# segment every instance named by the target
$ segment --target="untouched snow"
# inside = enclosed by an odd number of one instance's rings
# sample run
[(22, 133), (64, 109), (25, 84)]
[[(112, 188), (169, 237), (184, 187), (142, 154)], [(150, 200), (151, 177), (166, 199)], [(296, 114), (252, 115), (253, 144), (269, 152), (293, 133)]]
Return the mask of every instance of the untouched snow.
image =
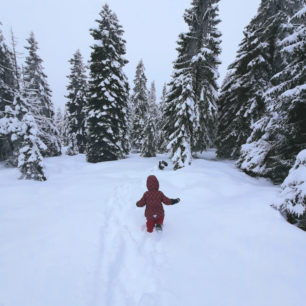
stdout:
[[(156, 166), (164, 156), (146, 159), (133, 155), (126, 160), (96, 164), (87, 164), (83, 155), (72, 157), (64, 156), (46, 160), (48, 182), (17, 181), (18, 170), (0, 167), (0, 306), (201, 306), (205, 305), (212, 306), (283, 306), (304, 305), (306, 298), (305, 280), (306, 262), (306, 237), (304, 232), (289, 224), (270, 206), (279, 190), (266, 180), (251, 178), (236, 169), (233, 163), (221, 161), (194, 159), (192, 166), (176, 171), (159, 171)], [(166, 214), (164, 232), (149, 234), (144, 230), (144, 211), (135, 205), (145, 190), (146, 177), (152, 173), (158, 177), (162, 191), (169, 197), (182, 199), (179, 204), (165, 207)]]

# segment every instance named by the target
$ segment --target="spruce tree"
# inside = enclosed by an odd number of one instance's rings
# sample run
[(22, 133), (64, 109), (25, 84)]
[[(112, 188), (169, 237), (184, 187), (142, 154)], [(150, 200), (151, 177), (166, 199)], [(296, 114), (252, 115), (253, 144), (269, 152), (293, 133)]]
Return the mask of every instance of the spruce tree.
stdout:
[(218, 76), (217, 67), (219, 63), (218, 56), (220, 53), (220, 34), (217, 30), (216, 27), (219, 22), (218, 15), (218, 0), (209, 1), (205, 0), (198, 1), (194, 0), (190, 9), (186, 10), (184, 18), (188, 26), (188, 32), (180, 35), (178, 42), (178, 57), (174, 64), (174, 72), (169, 87), (164, 114), (165, 120), (164, 131), (168, 141), (168, 149), (172, 160), (174, 164), (174, 169), (178, 169), (191, 163), (192, 156), (192, 152), (202, 151), (213, 145), (214, 141), (216, 125), (216, 110), (217, 88), (216, 80)]
[(30, 105), (30, 111), (33, 115), (38, 126), (39, 132), (38, 134), (42, 141), (46, 146), (46, 150), (41, 153), (45, 156), (57, 156), (61, 154), (61, 145), (58, 131), (55, 124), (54, 111), (54, 106), (51, 99), (51, 91), (47, 81), (47, 77), (43, 71), (42, 60), (37, 54), (38, 44), (32, 32), (27, 40), (28, 46), (25, 47), (28, 51), (23, 72), (24, 90), (24, 96), (28, 101)]
[(278, 0), (272, 1), (262, 0), (257, 14), (246, 28), (244, 32), (244, 37), (239, 48), (236, 59), (228, 68), (228, 75), (222, 86), (218, 102), (219, 110), (219, 124), (217, 142), (217, 154), (219, 157), (232, 158), (239, 158), (241, 145), (245, 144), (253, 129), (252, 125), (257, 121), (261, 119), (264, 113), (268, 111), (265, 101), (265, 92), (269, 88), (271, 79), (274, 74), (280, 71), (282, 62), (281, 56), (278, 51), (277, 42), (282, 39), (284, 32), (283, 25), (287, 19), (297, 6), (300, 1), (286, 0)]
[(278, 209), (281, 213), (287, 220), (289, 222), (296, 225), (302, 229), (306, 231), (306, 148), (297, 155), (295, 162), (293, 166), (290, 170), (288, 175), (284, 181), (281, 187), (281, 191), (278, 198), (277, 198), (272, 206)]
[(78, 150), (78, 152), (83, 153), (85, 152), (86, 144), (86, 130), (85, 126), (86, 110), (86, 96), (88, 88), (87, 87), (87, 81), (86, 70), (84, 65), (82, 55), (78, 49), (70, 60), (71, 68), (71, 72), (69, 76), (69, 84), (67, 87), (68, 93), (67, 97), (68, 101), (66, 104), (67, 108), (68, 130), (68, 135), (76, 137), (76, 143)]
[[(252, 132), (246, 144), (242, 146), (241, 155), (237, 164), (241, 169), (250, 174), (257, 176), (262, 176), (271, 178), (274, 183), (281, 183), (287, 175), (294, 162), (297, 153), (306, 147), (306, 123), (305, 119), (306, 109), (306, 61), (305, 57), (306, 47), (305, 36), (306, 36), (305, 13), (305, 5), (301, 9), (301, 3), (296, 2), (295, 4), (300, 10), (280, 26), (282, 30), (281, 36), (277, 39), (276, 50), (281, 60), (280, 69), (276, 70), (270, 81), (270, 85), (264, 95), (265, 107), (265, 114), (257, 121), (252, 126)], [(291, 10), (286, 14), (292, 14)]]
[(55, 124), (57, 129), (59, 133), (59, 137), (62, 144), (63, 144), (64, 126), (64, 120), (61, 108), (59, 107), (58, 107), (56, 112), (55, 119)]
[[(4, 37), (2, 33), (2, 29), (0, 27), (0, 119), (4, 118), (8, 118), (10, 110), (12, 107), (14, 99), (15, 79), (14, 74), (13, 55), (6, 43)], [(0, 161), (5, 160), (11, 156), (13, 149), (13, 145), (11, 140), (6, 133), (8, 121), (4, 119), (0, 121), (0, 135)]]
[(149, 92), (148, 103), (148, 107), (147, 112), (145, 116), (145, 126), (142, 137), (143, 137), (142, 142), (141, 152), (141, 156), (146, 157), (154, 157), (156, 156), (157, 144), (157, 132), (158, 108), (156, 102), (156, 93), (155, 84), (156, 83), (152, 82), (150, 91)]
[(166, 145), (167, 147), (164, 127), (166, 122), (165, 119), (165, 107), (167, 91), (167, 86), (165, 83), (163, 87), (162, 94), (158, 107), (158, 111), (157, 130), (157, 148), (158, 152), (163, 153), (166, 151)]
[(99, 15), (101, 17), (96, 21), (98, 25), (96, 29), (91, 29), (91, 34), (96, 42), (92, 47), (90, 66), (90, 75), (87, 119), (88, 127), (87, 162), (94, 162), (116, 160), (124, 157), (129, 153), (128, 131), (128, 120), (127, 116), (128, 112), (128, 85), (126, 76), (123, 72), (123, 68), (127, 61), (124, 57), (126, 53), (122, 26), (119, 24), (117, 16), (111, 11), (108, 5), (104, 5), (102, 10)]
[(43, 157), (40, 152), (44, 150), (46, 146), (42, 142), (38, 136), (39, 131), (37, 125), (33, 116), (29, 113), (25, 113), (22, 119), (21, 125), (22, 127), (22, 142), (20, 146), (18, 157), (18, 167), (21, 172), (21, 179), (25, 179), (41, 181), (45, 181), (46, 177), (44, 171)]
[(132, 124), (131, 141), (131, 145), (134, 150), (138, 151), (141, 149), (143, 137), (144, 127), (145, 129), (146, 118), (148, 110), (148, 105), (149, 93), (147, 87), (147, 79), (145, 73), (145, 69), (142, 59), (138, 64), (136, 68), (136, 72), (134, 80), (134, 85), (132, 94), (131, 98), (132, 110)]
[(21, 172), (21, 178), (30, 179), (41, 181), (45, 180), (43, 161), (40, 151), (46, 149), (44, 145), (37, 136), (38, 130), (36, 122), (30, 111), (29, 102), (22, 96), (21, 89), (19, 82), (19, 67), (18, 67), (15, 47), (13, 38), (13, 53), (6, 45), (0, 28), (0, 158), (5, 159), (14, 166), (18, 166)]

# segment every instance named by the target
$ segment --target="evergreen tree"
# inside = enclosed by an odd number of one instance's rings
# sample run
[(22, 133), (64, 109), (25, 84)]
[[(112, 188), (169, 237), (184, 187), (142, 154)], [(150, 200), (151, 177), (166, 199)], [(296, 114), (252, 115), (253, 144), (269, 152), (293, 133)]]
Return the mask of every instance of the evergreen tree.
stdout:
[(67, 105), (66, 105), (64, 110), (63, 127), (62, 142), (64, 146), (68, 146), (69, 144), (69, 125), (68, 114)]
[(220, 96), (218, 103), (219, 109), (219, 125), (217, 141), (217, 154), (219, 157), (232, 158), (239, 158), (241, 145), (245, 144), (253, 129), (252, 124), (261, 119), (263, 115), (267, 110), (264, 97), (266, 91), (269, 87), (271, 78), (274, 74), (280, 71), (282, 61), (277, 46), (277, 42), (283, 38), (284, 32), (283, 25), (287, 19), (297, 6), (300, 1), (288, 0), (278, 0), (272, 1), (262, 0), (257, 14), (246, 28), (244, 33), (244, 37), (241, 44), (235, 62), (229, 66), (229, 71), (226, 79), (222, 86)]
[(76, 155), (80, 153), (78, 147), (77, 137), (75, 133), (69, 135), (69, 143), (66, 154), (70, 156), (72, 156)]
[(169, 92), (167, 96), (165, 111), (165, 123), (164, 127), (165, 135), (169, 141), (168, 148), (172, 160), (174, 164), (174, 169), (178, 169), (191, 163), (191, 152), (202, 151), (211, 146), (214, 142), (216, 123), (216, 109), (217, 87), (216, 80), (218, 76), (217, 67), (219, 63), (218, 56), (220, 53), (220, 34), (217, 30), (216, 27), (219, 22), (218, 15), (218, 4), (219, 0), (194, 0), (190, 9), (185, 12), (184, 18), (189, 28), (188, 32), (180, 35), (178, 42), (178, 57), (174, 64), (174, 72), (169, 87)]
[(46, 179), (44, 172), (43, 158), (40, 152), (44, 150), (45, 146), (39, 138), (38, 135), (39, 131), (36, 123), (33, 116), (29, 113), (26, 113), (22, 118), (22, 123), (21, 121), (22, 129), (22, 142), (19, 150), (18, 159), (18, 167), (21, 172), (21, 178), (24, 179), (34, 180), (41, 181), (45, 181)]
[[(0, 119), (9, 116), (8, 114), (13, 105), (15, 84), (14, 70), (13, 59), (13, 55), (5, 42), (4, 37), (0, 27)], [(5, 160), (12, 154), (13, 150), (13, 145), (11, 140), (5, 132), (7, 129), (7, 120), (1, 120), (3, 126), (0, 126), (0, 161)]]
[(128, 112), (128, 86), (127, 79), (122, 70), (127, 61), (123, 58), (126, 52), (125, 47), (125, 41), (122, 37), (123, 33), (122, 27), (119, 23), (116, 15), (110, 9), (108, 5), (105, 5), (100, 13), (100, 19), (96, 21), (99, 27), (91, 30), (91, 34), (96, 42), (92, 47), (90, 66), (89, 97), (88, 100), (88, 118), (87, 116), (88, 128), (87, 161), (92, 162), (115, 160), (122, 158), (129, 152), (128, 131), (128, 120), (127, 116)]
[(68, 118), (68, 135), (75, 135), (72, 137), (76, 137), (78, 151), (81, 153), (85, 153), (86, 143), (85, 118), (86, 118), (86, 105), (87, 83), (86, 70), (84, 65), (82, 56), (79, 50), (77, 50), (72, 59), (69, 61), (71, 65), (71, 72), (69, 76), (69, 85), (67, 86), (68, 94), (67, 96), (68, 100), (67, 104)]
[(279, 196), (275, 202), (272, 206), (278, 209), (281, 213), (290, 223), (295, 224), (302, 229), (306, 231), (306, 148), (297, 155), (296, 160), (288, 175), (284, 181), (281, 187), (281, 191)]
[(44, 173), (43, 160), (40, 151), (45, 149), (44, 145), (37, 136), (37, 125), (30, 111), (28, 101), (22, 97), (19, 81), (19, 69), (17, 61), (14, 39), (13, 37), (13, 53), (6, 45), (0, 29), (0, 158), (5, 159), (11, 164), (19, 167), (22, 175), (21, 178), (37, 180), (41, 181), (46, 180)]
[(47, 149), (41, 153), (45, 156), (57, 156), (61, 154), (61, 147), (58, 130), (55, 128), (54, 107), (51, 98), (51, 91), (47, 82), (47, 77), (43, 71), (42, 62), (42, 59), (37, 55), (38, 45), (32, 32), (28, 40), (27, 38), (28, 46), (24, 47), (28, 50), (28, 55), (26, 58), (23, 74), (24, 88), (24, 96), (29, 101), (30, 107), (30, 112), (33, 114), (39, 130), (39, 136), (44, 144), (45, 143)]
[(134, 85), (133, 92), (131, 98), (133, 123), (132, 124), (131, 142), (132, 148), (138, 151), (141, 149), (143, 137), (144, 127), (145, 129), (146, 118), (148, 110), (148, 103), (149, 95), (147, 87), (147, 79), (145, 73), (145, 69), (142, 59), (137, 66), (134, 81)]
[(63, 144), (64, 138), (64, 120), (61, 108), (59, 107), (58, 107), (56, 112), (55, 119), (55, 123), (57, 130), (58, 130), (61, 143)]
[(155, 157), (156, 155), (157, 143), (157, 132), (158, 108), (156, 102), (156, 93), (155, 84), (156, 83), (152, 82), (150, 91), (149, 92), (148, 104), (148, 108), (147, 112), (145, 116), (145, 127), (143, 133), (143, 137), (141, 151), (141, 155), (144, 157)]
[(275, 73), (270, 80), (270, 84), (264, 96), (266, 109), (265, 114), (256, 122), (252, 125), (252, 133), (246, 144), (242, 146), (241, 155), (237, 163), (239, 167), (248, 173), (258, 176), (258, 175), (271, 178), (276, 183), (281, 183), (287, 175), (294, 162), (296, 154), (306, 147), (306, 123), (305, 119), (306, 109), (306, 60), (305, 56), (306, 48), (305, 35), (306, 37), (305, 13), (305, 6), (289, 20), (280, 26), (283, 31), (282, 39), (278, 39), (276, 49), (279, 53), (282, 60), (280, 70)]
[(166, 123), (165, 118), (165, 107), (167, 92), (167, 86), (168, 85), (164, 84), (162, 92), (162, 94), (158, 107), (158, 111), (157, 130), (157, 148), (160, 153), (164, 153), (166, 150), (166, 145), (167, 147), (165, 134), (164, 127)]

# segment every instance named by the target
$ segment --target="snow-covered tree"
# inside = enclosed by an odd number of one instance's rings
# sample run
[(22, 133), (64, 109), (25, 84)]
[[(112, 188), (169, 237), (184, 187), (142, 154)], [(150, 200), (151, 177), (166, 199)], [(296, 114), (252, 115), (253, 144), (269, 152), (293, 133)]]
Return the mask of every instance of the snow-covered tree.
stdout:
[(18, 158), (18, 167), (21, 172), (21, 178), (24, 179), (34, 180), (41, 181), (45, 181), (46, 177), (44, 171), (43, 157), (40, 152), (44, 150), (46, 146), (42, 142), (38, 136), (39, 132), (38, 127), (33, 116), (29, 113), (26, 113), (22, 118), (21, 124), (22, 140), (19, 151)]
[(58, 130), (60, 139), (62, 144), (63, 144), (64, 125), (64, 119), (62, 111), (60, 107), (58, 107), (55, 116), (55, 123), (57, 130)]
[(135, 74), (133, 91), (131, 96), (132, 112), (132, 125), (131, 142), (132, 148), (138, 151), (141, 149), (143, 137), (144, 127), (145, 129), (146, 118), (148, 110), (148, 105), (149, 93), (147, 87), (147, 79), (145, 73), (145, 69), (142, 59), (138, 64), (136, 70), (136, 74)]
[(277, 41), (275, 48), (280, 55), (281, 62), (280, 69), (275, 70), (275, 74), (271, 78), (269, 86), (264, 94), (265, 112), (261, 118), (252, 125), (252, 132), (245, 145), (242, 146), (241, 155), (237, 163), (240, 168), (251, 175), (269, 177), (276, 183), (281, 183), (287, 175), (294, 162), (296, 154), (306, 147), (306, 85), (306, 43), (305, 39), (306, 35), (306, 27), (305, 20), (306, 10), (305, 5), (288, 20), (281, 25), (282, 35)]
[(56, 156), (61, 154), (61, 145), (58, 131), (55, 124), (54, 111), (54, 106), (51, 99), (51, 91), (47, 81), (47, 77), (43, 71), (42, 60), (37, 54), (38, 44), (32, 32), (27, 40), (28, 44), (25, 48), (27, 49), (28, 53), (23, 71), (23, 75), (24, 89), (23, 88), (24, 97), (28, 100), (30, 107), (30, 111), (33, 115), (38, 126), (39, 132), (38, 134), (42, 141), (46, 146), (46, 150), (41, 153), (45, 156)]
[(123, 67), (127, 62), (124, 56), (126, 52), (125, 45), (125, 41), (122, 37), (124, 32), (121, 25), (119, 25), (118, 18), (110, 9), (108, 5), (104, 5), (102, 10), (99, 15), (101, 17), (96, 21), (99, 27), (91, 30), (91, 34), (96, 43), (92, 46), (92, 50), (90, 64), (90, 75), (88, 105), (87, 122), (88, 126), (87, 161), (92, 162), (115, 160), (125, 157), (129, 153), (128, 124), (128, 86), (127, 79), (123, 71)]
[[(14, 98), (15, 80), (14, 72), (13, 55), (6, 43), (0, 27), (0, 118), (11, 117), (9, 114), (11, 111)], [(0, 161), (5, 160), (12, 154), (13, 148), (11, 140), (5, 132), (7, 130), (6, 126), (8, 121), (3, 119), (2, 122), (5, 126), (0, 126)]]
[(281, 187), (281, 192), (277, 200), (272, 206), (278, 209), (282, 214), (290, 223), (295, 224), (301, 228), (306, 231), (306, 148), (297, 155), (295, 163), (291, 169), (288, 175), (284, 181)]
[[(86, 102), (87, 89), (88, 91), (87, 82), (86, 69), (83, 63), (83, 59), (81, 54), (78, 49), (70, 60), (71, 68), (71, 72), (69, 76), (69, 84), (67, 87), (68, 93), (67, 97), (68, 101), (66, 104), (67, 109), (68, 129), (68, 137), (76, 137), (78, 151), (81, 153), (85, 153), (86, 143), (86, 131), (85, 126), (86, 110), (87, 100)], [(75, 141), (71, 139), (71, 142)]]
[(156, 103), (156, 93), (155, 84), (156, 83), (152, 82), (150, 91), (149, 92), (147, 113), (145, 115), (145, 125), (142, 136), (143, 137), (142, 141), (141, 152), (142, 157), (155, 157), (157, 149), (157, 125), (159, 116), (158, 115), (158, 107)]
[(234, 158), (239, 158), (241, 145), (245, 144), (253, 129), (252, 125), (257, 121), (261, 119), (264, 113), (268, 112), (265, 100), (265, 93), (269, 87), (272, 76), (279, 72), (282, 67), (282, 59), (277, 46), (278, 41), (284, 38), (284, 30), (283, 26), (287, 21), (289, 15), (301, 4), (301, 0), (278, 0), (272, 1), (262, 0), (257, 14), (246, 28), (244, 32), (244, 37), (242, 41), (235, 61), (229, 67), (228, 75), (222, 86), (220, 96), (218, 103), (219, 109), (219, 125), (217, 141), (217, 153), (219, 157)]
[(165, 122), (165, 107), (167, 92), (167, 86), (165, 83), (163, 87), (162, 93), (158, 107), (158, 111), (157, 130), (157, 149), (160, 153), (164, 153), (166, 150), (166, 146), (167, 146), (164, 128)]
[(11, 164), (18, 166), (21, 172), (21, 178), (42, 181), (46, 180), (44, 173), (43, 159), (40, 152), (46, 149), (45, 145), (38, 136), (38, 128), (35, 119), (29, 111), (29, 106), (26, 100), (16, 91), (12, 105), (5, 107), (4, 115), (0, 120), (0, 134), (6, 136), (9, 140), (11, 144), (12, 152), (10, 156), (10, 160)]
[(141, 151), (141, 156), (146, 157), (155, 157), (156, 155), (156, 120), (154, 117), (152, 112), (149, 112), (147, 116), (145, 128), (143, 132), (143, 137)]
[(67, 155), (72, 156), (76, 155), (80, 153), (79, 151), (77, 139), (76, 133), (75, 135), (74, 133), (69, 135), (69, 142), (68, 147), (66, 153)]
[(37, 180), (41, 181), (46, 180), (44, 172), (43, 160), (40, 152), (47, 148), (38, 136), (38, 128), (35, 119), (31, 113), (28, 101), (22, 96), (21, 89), (19, 82), (19, 69), (17, 61), (14, 39), (12, 36), (13, 44), (13, 53), (6, 45), (0, 29), (0, 158), (6, 160), (14, 166), (18, 166), (21, 172), (21, 178)]
[(218, 15), (218, 4), (219, 0), (194, 0), (190, 9), (186, 10), (184, 18), (188, 26), (188, 32), (180, 35), (178, 42), (178, 57), (174, 64), (174, 71), (169, 87), (164, 114), (165, 120), (164, 131), (168, 141), (168, 149), (172, 160), (174, 164), (174, 169), (178, 169), (191, 163), (191, 158), (192, 152), (202, 151), (211, 146), (214, 142), (216, 123), (216, 110), (217, 88), (216, 80), (218, 76), (217, 67), (219, 63), (218, 56), (220, 53), (220, 34), (216, 27), (219, 22)]

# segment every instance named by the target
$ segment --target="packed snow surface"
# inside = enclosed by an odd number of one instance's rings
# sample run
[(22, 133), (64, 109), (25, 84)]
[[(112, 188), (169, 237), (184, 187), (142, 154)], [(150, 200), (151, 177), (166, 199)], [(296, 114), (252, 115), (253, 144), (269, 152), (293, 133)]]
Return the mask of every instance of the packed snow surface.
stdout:
[[(47, 183), (18, 180), (18, 170), (5, 168), (0, 163), (0, 306), (219, 306), (284, 306), (303, 305), (306, 300), (306, 259), (306, 233), (289, 224), (270, 206), (280, 189), (263, 179), (254, 179), (236, 169), (233, 163), (215, 160), (212, 154), (194, 160), (192, 166), (177, 171), (157, 169), (158, 161), (166, 157), (162, 156), (147, 159), (132, 155), (125, 160), (95, 164), (86, 163), (83, 155), (72, 157), (65, 156), (46, 159)], [(170, 198), (181, 197), (180, 204), (165, 207), (166, 213), (164, 231), (149, 234), (145, 230), (144, 208), (137, 208), (135, 204), (145, 191), (146, 179), (150, 173), (158, 177), (161, 190)]]

